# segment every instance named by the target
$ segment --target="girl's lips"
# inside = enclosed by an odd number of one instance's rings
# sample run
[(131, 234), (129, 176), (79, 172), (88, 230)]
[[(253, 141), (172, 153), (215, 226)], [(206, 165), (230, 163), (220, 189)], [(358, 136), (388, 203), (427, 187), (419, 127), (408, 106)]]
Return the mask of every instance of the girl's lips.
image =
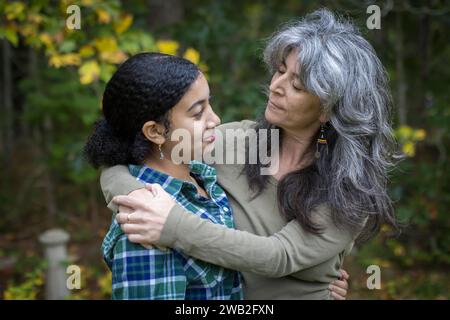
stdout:
[(216, 138), (215, 135), (212, 135), (204, 139), (204, 141), (209, 142), (214, 142)]

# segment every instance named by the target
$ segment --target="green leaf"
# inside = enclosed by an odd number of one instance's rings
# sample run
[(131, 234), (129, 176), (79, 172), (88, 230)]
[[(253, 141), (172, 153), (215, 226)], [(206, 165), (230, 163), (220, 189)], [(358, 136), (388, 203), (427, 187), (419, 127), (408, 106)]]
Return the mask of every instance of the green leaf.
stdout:
[(64, 40), (61, 44), (59, 48), (59, 51), (62, 53), (66, 53), (74, 51), (76, 48), (76, 42), (73, 40)]
[(18, 36), (16, 32), (14, 30), (10, 29), (1, 29), (0, 32), (0, 38), (6, 38), (9, 42), (15, 46), (17, 46), (18, 42)]

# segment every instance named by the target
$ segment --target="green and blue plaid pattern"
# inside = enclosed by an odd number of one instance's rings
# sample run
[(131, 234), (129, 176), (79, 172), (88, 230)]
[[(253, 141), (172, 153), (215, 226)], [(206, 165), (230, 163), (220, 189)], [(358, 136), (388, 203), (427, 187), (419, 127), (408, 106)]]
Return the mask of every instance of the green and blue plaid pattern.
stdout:
[[(157, 249), (147, 249), (140, 245), (129, 241), (114, 218), (110, 228), (104, 239), (102, 246), (104, 258), (112, 273), (112, 299), (150, 299), (223, 300), (230, 299), (234, 300), (243, 299), (240, 273), (190, 257), (175, 249), (164, 251)], [(175, 201), (188, 211), (218, 224), (222, 224), (229, 228), (235, 228), (231, 209), (224, 191), (217, 183), (215, 169), (201, 162), (192, 161), (190, 165), (191, 174), (204, 188), (210, 198), (199, 195), (194, 184), (174, 178), (168, 175), (145, 166), (130, 165), (129, 168), (132, 175), (136, 176), (138, 180), (149, 183), (158, 183), (173, 197)]]

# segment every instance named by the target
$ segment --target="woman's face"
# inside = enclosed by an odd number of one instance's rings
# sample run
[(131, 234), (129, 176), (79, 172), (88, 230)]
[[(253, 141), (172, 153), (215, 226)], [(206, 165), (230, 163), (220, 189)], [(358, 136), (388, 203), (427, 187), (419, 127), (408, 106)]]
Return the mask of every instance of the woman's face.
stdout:
[(298, 63), (297, 61), (298, 49), (294, 49), (288, 55), (272, 78), (269, 89), (269, 100), (265, 112), (265, 117), (268, 122), (288, 131), (297, 132), (315, 132), (320, 124), (321, 111), (320, 102), (318, 97), (306, 91), (300, 82), (298, 74)]
[[(201, 72), (196, 80), (178, 103), (171, 109), (169, 137), (177, 129), (183, 129), (184, 132), (189, 133), (191, 150), (191, 159), (194, 159), (194, 151), (202, 153), (213, 150), (215, 138), (215, 127), (220, 124), (220, 118), (214, 112), (210, 104), (210, 91), (208, 83), (203, 74)], [(171, 141), (168, 139), (163, 147), (166, 151), (171, 152), (173, 147), (177, 144), (177, 141)]]

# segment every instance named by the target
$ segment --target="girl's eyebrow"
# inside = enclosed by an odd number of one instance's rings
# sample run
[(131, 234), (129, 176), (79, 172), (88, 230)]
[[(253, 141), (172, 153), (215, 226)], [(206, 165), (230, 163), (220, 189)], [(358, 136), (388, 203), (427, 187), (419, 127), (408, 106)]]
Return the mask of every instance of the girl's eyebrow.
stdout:
[(201, 105), (211, 99), (211, 95), (209, 95), (207, 99), (202, 99), (195, 102), (187, 109), (187, 112), (189, 112), (195, 107), (198, 105)]
[(188, 108), (187, 112), (189, 112), (194, 108), (199, 105), (201, 105), (207, 101), (207, 99), (201, 99), (203, 100), (199, 100), (195, 102)]

